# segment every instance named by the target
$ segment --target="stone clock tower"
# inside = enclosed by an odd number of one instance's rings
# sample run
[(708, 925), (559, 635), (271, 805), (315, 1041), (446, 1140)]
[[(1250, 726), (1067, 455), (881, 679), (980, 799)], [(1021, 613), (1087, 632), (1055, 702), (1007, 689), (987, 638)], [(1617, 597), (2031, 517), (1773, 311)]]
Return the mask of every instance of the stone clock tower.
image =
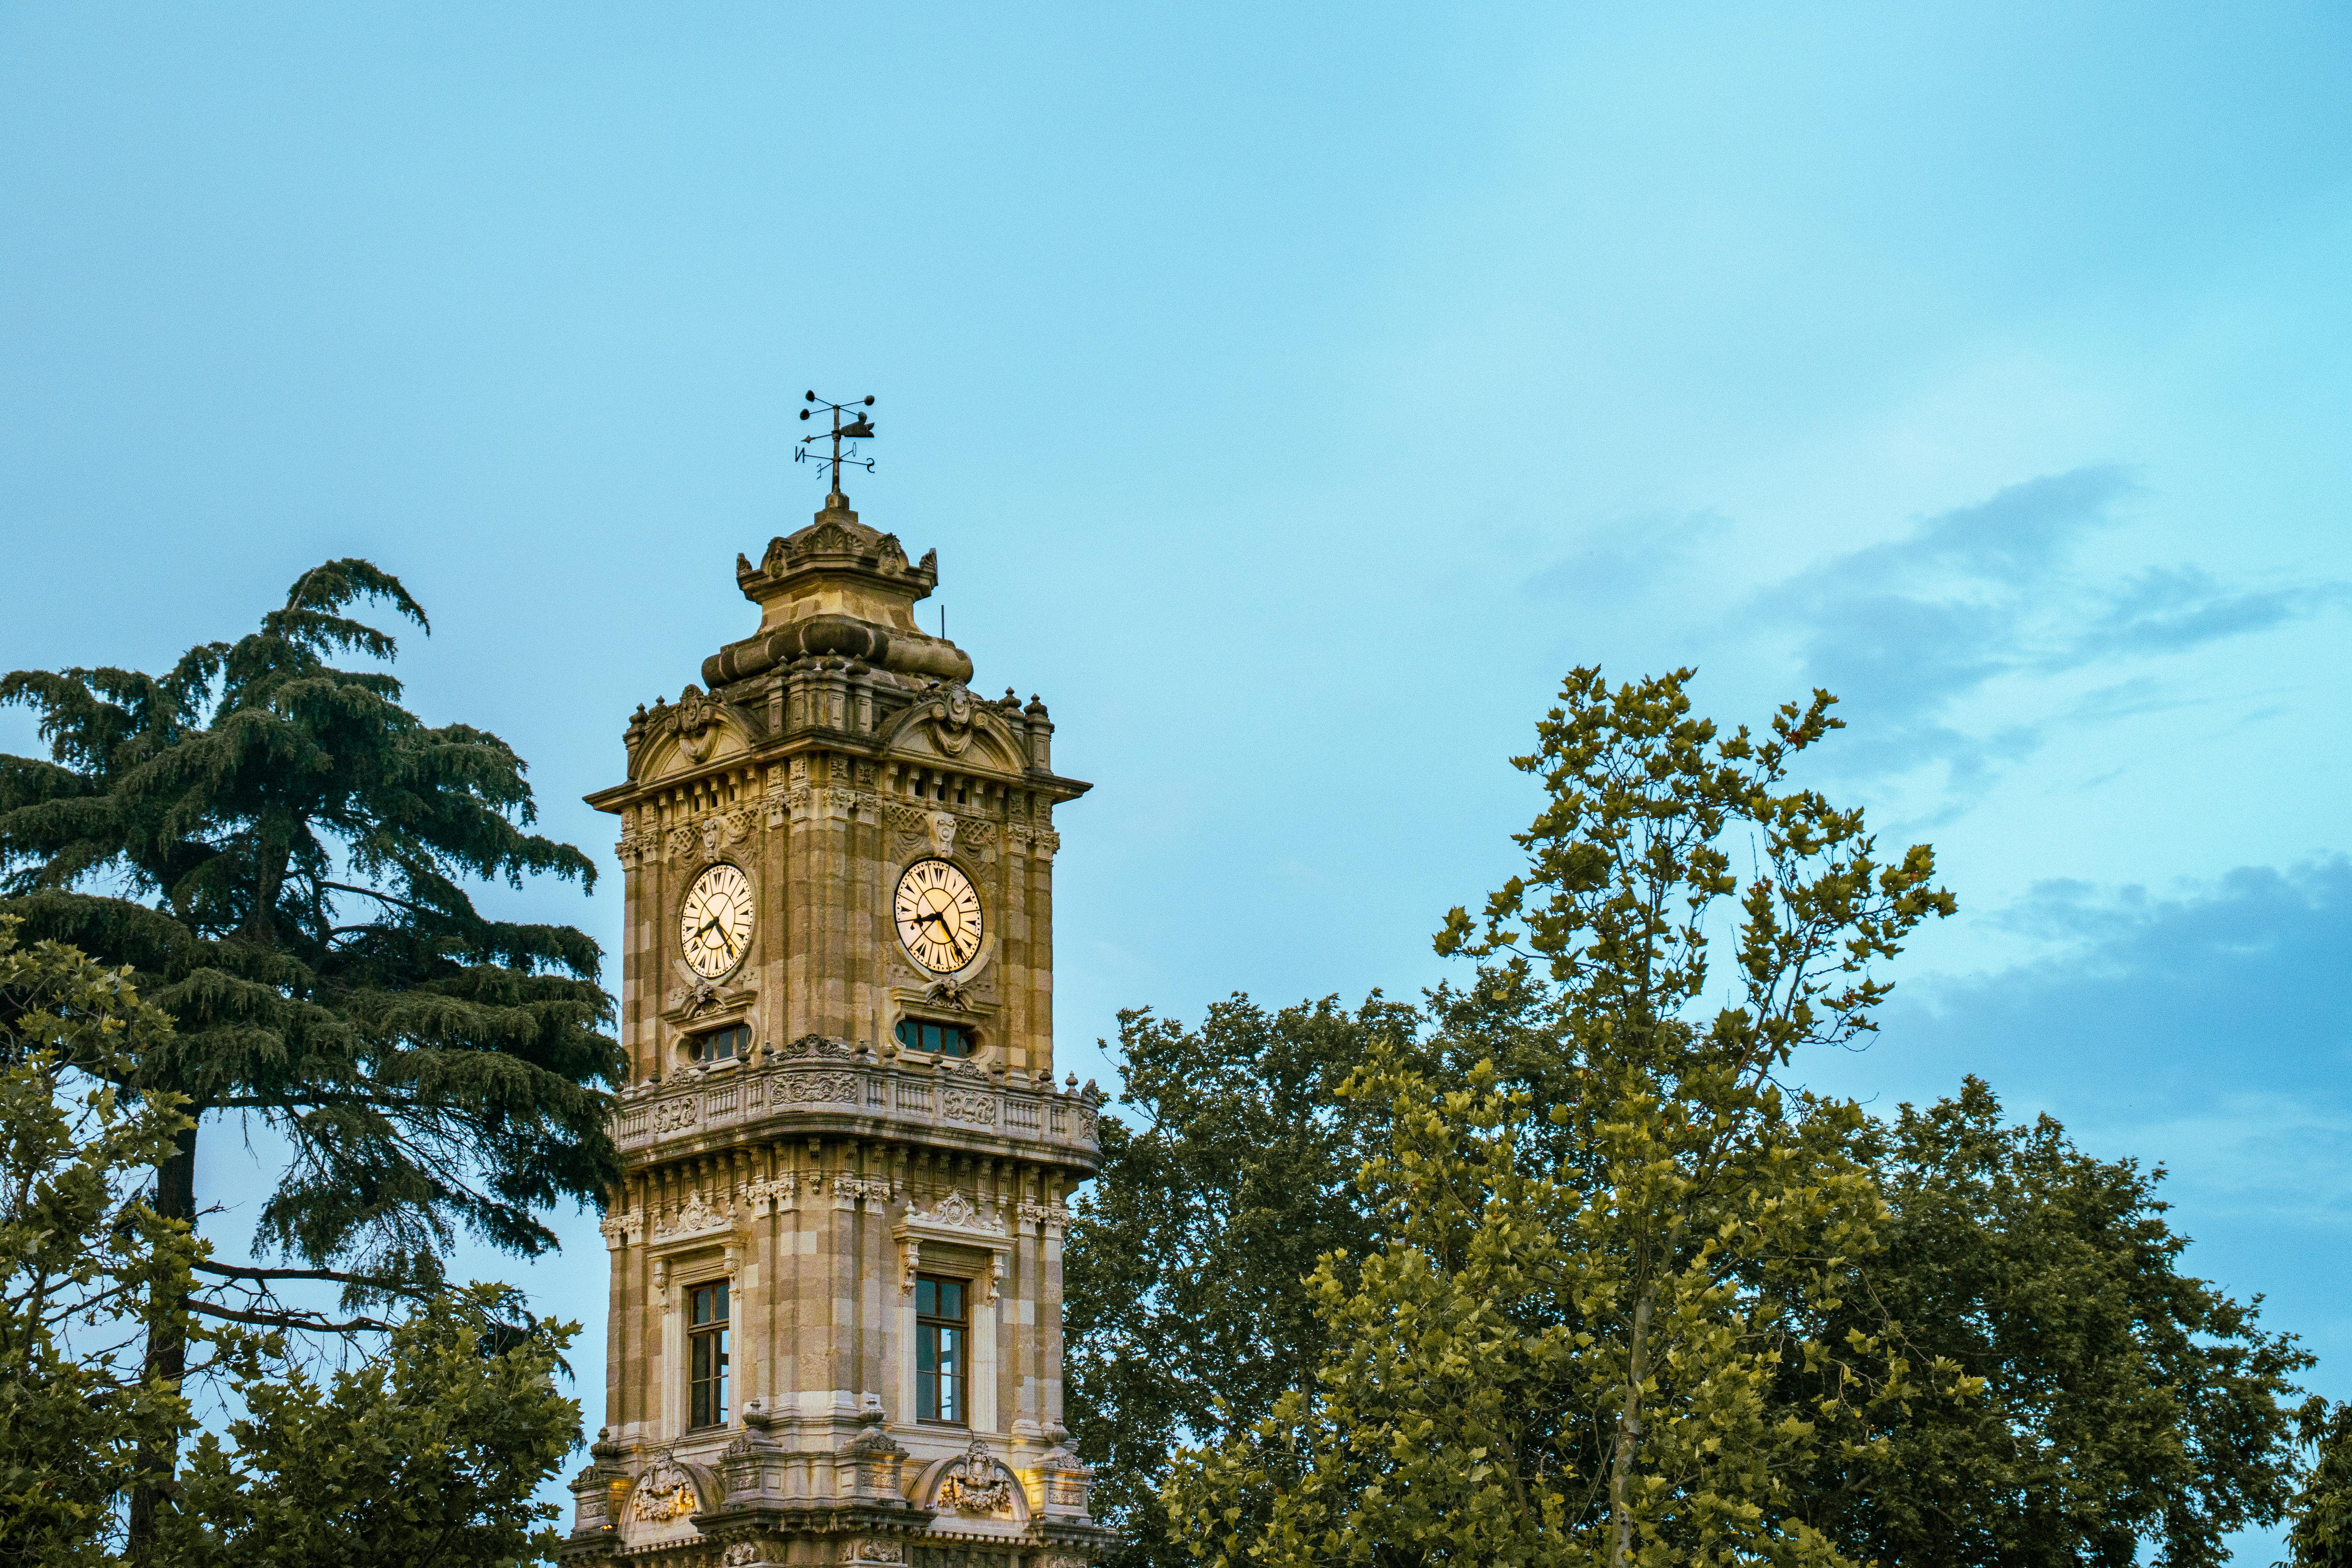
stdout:
[(863, 524), (837, 490), (812, 524), (737, 565), (737, 582), (761, 612), (756, 632), (718, 649), (677, 702), (640, 710), (626, 729), (627, 781), (588, 798), (619, 818), (626, 891), (620, 1027), (631, 1073), (613, 1124), (625, 1171), (603, 1226), (612, 1258), (605, 1422), (581, 1476), (564, 1560), (718, 1568), (754, 1563), (952, 1568), (1078, 1568), (1108, 1541), (1087, 1513), (1088, 1478), (1062, 1426), (1061, 1250), (1066, 1195), (1095, 1169), (1099, 1090), (1054, 1079), (1052, 1035), (1054, 809), (1089, 787), (1054, 773), (1046, 707), (974, 696), (965, 653), (917, 629), (912, 608), (937, 583), (935, 552), (911, 564), (897, 539)]

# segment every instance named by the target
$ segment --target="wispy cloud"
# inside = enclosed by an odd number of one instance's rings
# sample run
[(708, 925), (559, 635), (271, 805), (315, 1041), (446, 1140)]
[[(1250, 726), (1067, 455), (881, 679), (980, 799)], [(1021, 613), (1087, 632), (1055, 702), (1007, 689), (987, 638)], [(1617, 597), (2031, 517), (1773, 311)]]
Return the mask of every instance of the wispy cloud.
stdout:
[(2009, 487), (1983, 502), (1925, 520), (1905, 535), (1835, 557), (1769, 589), (1757, 601), (1759, 613), (1796, 628), (1804, 678), (1840, 693), (1854, 729), (1844, 751), (1849, 765), (1883, 773), (1941, 765), (1948, 793), (1962, 801), (1979, 792), (2003, 766), (2037, 750), (2054, 726), (2092, 724), (2167, 705), (2168, 685), (2139, 672), (2084, 696), (2054, 696), (1994, 726), (1969, 722), (1961, 710), (1992, 682), (2016, 677), (2058, 677), (2107, 664), (2163, 658), (2276, 626), (2343, 600), (2343, 584), (2322, 583), (2251, 587), (2230, 584), (2190, 564), (2122, 575), (2105, 571), (2087, 542), (2117, 522), (2138, 486), (2124, 469), (2094, 466)]
[(1986, 1077), (2015, 1116), (2050, 1110), (2095, 1152), (2167, 1166), (2178, 1228), (2198, 1239), (2197, 1271), (2273, 1294), (2276, 1323), (2352, 1347), (2352, 1315), (2345, 1309), (2341, 1260), (2352, 1240), (2352, 859), (2334, 856), (2291, 868), (2255, 867), (2166, 890), (2070, 881), (2044, 883), (1996, 918), (2042, 946), (2042, 958), (1992, 973), (1906, 982), (1892, 1000), (1871, 1068), (1905, 1083), (1902, 1099), (1948, 1094), (1964, 1072)]
[(2200, 1127), (2206, 1146), (2261, 1147), (2261, 1127), (2329, 1142), (2343, 1157), (2326, 1178), (2347, 1205), (2339, 1217), (2352, 1225), (2352, 859), (2334, 856), (2290, 869), (2253, 866), (2161, 895), (2137, 885), (2109, 887), (2073, 880), (2044, 882), (1993, 919), (2042, 948), (2041, 959), (1990, 974), (1917, 982), (1900, 989), (1885, 1038), (1921, 1045), (2050, 1100), (2095, 1105), (2102, 1118), (2134, 1123)]

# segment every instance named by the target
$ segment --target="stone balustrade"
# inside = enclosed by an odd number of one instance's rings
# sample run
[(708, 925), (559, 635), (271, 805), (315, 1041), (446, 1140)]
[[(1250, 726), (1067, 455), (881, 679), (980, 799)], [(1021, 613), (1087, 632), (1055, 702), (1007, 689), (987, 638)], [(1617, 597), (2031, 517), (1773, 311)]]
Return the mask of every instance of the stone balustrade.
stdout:
[(683, 1069), (667, 1079), (624, 1089), (616, 1098), (611, 1131), (629, 1163), (677, 1157), (745, 1138), (851, 1137), (883, 1142), (904, 1140), (1092, 1171), (1097, 1161), (1099, 1106), (1107, 1097), (1092, 1083), (1055, 1088), (1049, 1077), (1028, 1080), (956, 1059), (891, 1049), (887, 1056), (853, 1042), (812, 1036), (775, 1047), (764, 1047), (751, 1058)]

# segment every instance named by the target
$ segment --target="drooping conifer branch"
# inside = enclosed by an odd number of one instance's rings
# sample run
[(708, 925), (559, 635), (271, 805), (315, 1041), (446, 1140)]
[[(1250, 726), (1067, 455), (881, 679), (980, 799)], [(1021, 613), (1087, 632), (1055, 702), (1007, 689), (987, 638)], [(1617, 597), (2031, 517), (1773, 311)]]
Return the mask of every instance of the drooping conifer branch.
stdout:
[[(187, 1373), (185, 1315), (314, 1333), (374, 1332), (383, 1321), (354, 1308), (441, 1288), (440, 1259), (463, 1233), (527, 1257), (555, 1244), (536, 1212), (564, 1200), (601, 1205), (617, 1166), (602, 1130), (606, 1091), (621, 1070), (596, 943), (575, 928), (488, 919), (464, 890), (468, 879), (518, 886), (544, 874), (593, 885), (593, 864), (577, 849), (529, 831), (536, 813), (521, 760), (492, 733), (466, 725), (429, 726), (402, 705), (401, 683), (384, 669), (338, 668), (341, 654), (389, 663), (398, 651), (392, 636), (344, 612), (373, 599), (424, 629), (425, 615), (397, 580), (365, 561), (339, 560), (306, 572), (253, 635), (193, 647), (163, 677), (113, 668), (18, 671), (0, 679), (0, 700), (34, 708), (48, 758), (0, 757), (0, 893), (32, 939), (52, 937), (133, 973), (145, 997), (174, 1020), (173, 1031), (124, 1068), (121, 1089), (181, 1095), (196, 1120), (155, 1171), (158, 1214), (191, 1223), (201, 1208), (194, 1154), (208, 1114), (258, 1113), (291, 1147), (254, 1240), (284, 1261), (223, 1262), (194, 1281), (180, 1321), (159, 1325), (148, 1347), (150, 1371), (173, 1383)], [(278, 1301), (268, 1286), (298, 1281), (338, 1288), (342, 1315)], [(133, 1501), (134, 1534), (152, 1523), (151, 1496)], [(169, 1452), (145, 1457), (151, 1478), (170, 1468)]]

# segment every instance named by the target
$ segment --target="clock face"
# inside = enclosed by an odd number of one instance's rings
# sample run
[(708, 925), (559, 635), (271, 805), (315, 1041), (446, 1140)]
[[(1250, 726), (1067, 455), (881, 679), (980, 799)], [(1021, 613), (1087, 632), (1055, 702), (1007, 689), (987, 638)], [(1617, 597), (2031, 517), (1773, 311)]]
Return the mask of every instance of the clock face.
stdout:
[(898, 880), (894, 903), (896, 928), (902, 942), (914, 960), (934, 973), (950, 973), (968, 967), (978, 956), (984, 926), (978, 892), (968, 877), (951, 862), (931, 858), (911, 864)]
[(680, 914), (680, 937), (684, 958), (688, 966), (705, 978), (715, 978), (735, 968), (748, 951), (754, 919), (753, 905), (747, 877), (736, 867), (723, 863), (710, 867), (692, 884)]

